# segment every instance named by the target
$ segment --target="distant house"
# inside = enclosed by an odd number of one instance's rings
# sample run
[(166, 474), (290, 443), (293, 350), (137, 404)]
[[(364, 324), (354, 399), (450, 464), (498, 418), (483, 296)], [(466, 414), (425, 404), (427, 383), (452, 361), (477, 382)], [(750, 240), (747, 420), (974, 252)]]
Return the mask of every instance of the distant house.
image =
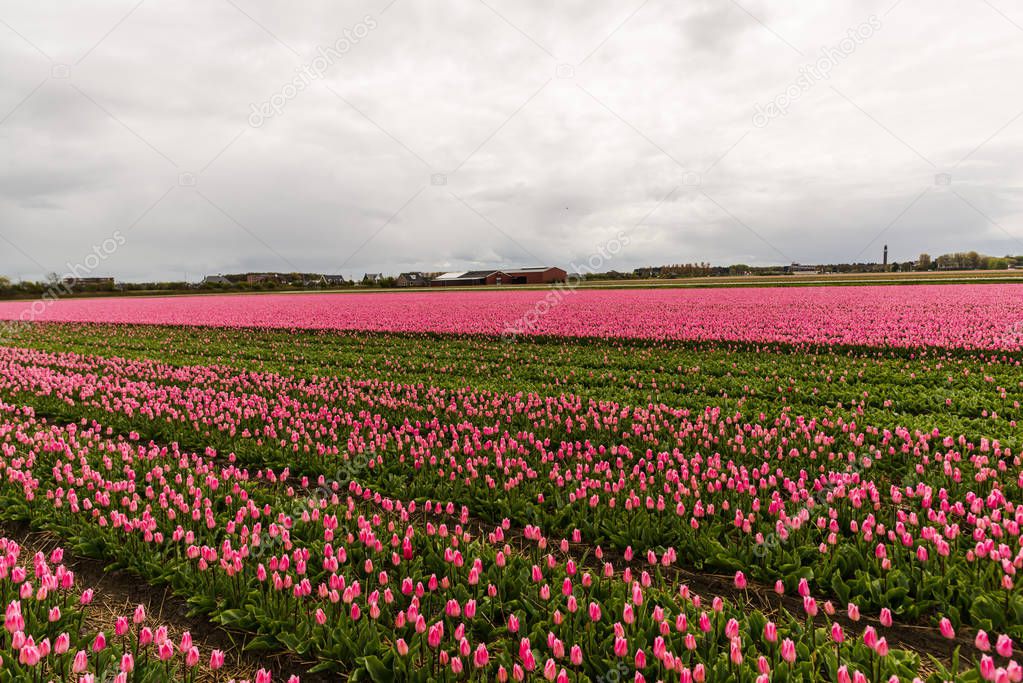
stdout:
[(245, 276), (246, 283), (252, 285), (266, 283), (286, 284), (290, 281), (287, 275), (279, 273), (268, 272), (270, 273), (247, 273)]
[(64, 277), (61, 283), (67, 288), (72, 288), (76, 286), (107, 287), (113, 287), (115, 283), (114, 277), (83, 277), (79, 278), (71, 277)]
[(662, 272), (662, 267), (645, 267), (636, 269), (632, 272), (636, 277), (643, 278), (659, 278)]
[(345, 286), (347, 282), (343, 275), (322, 275), (324, 285), (331, 286)]
[(433, 279), (429, 284), (434, 287), (445, 286), (471, 286), (512, 284), (512, 278), (508, 273), (497, 270), (481, 270), (477, 271), (457, 272), (445, 273)]
[(424, 274), (420, 272), (406, 272), (399, 275), (396, 281), (396, 285), (399, 287), (421, 287), (426, 286), (429, 284), (428, 280)]
[(456, 272), (448, 272), (442, 273), (434, 277), (430, 282), (431, 286), (445, 286), (447, 282), (456, 280), (462, 277), (465, 271), (458, 271)]
[(516, 269), (484, 270), (444, 273), (436, 277), (430, 282), (430, 286), (467, 286), (490, 285), (528, 284), (549, 284), (567, 281), (567, 272), (561, 268), (553, 267), (525, 267)]
[(330, 287), (345, 286), (347, 283), (343, 275), (329, 275), (317, 273), (306, 273), (301, 275), (301, 284), (305, 287)]
[(383, 279), (383, 273), (366, 273), (362, 279), (362, 284), (380, 284)]
[(202, 284), (205, 285), (233, 285), (232, 281), (225, 277), (221, 275), (216, 275), (214, 276), (207, 276), (203, 279)]
[(554, 283), (565, 282), (567, 278), (567, 272), (563, 269), (557, 267), (541, 266), (527, 267), (516, 269), (506, 269), (504, 272), (512, 278), (512, 284), (550, 284)]

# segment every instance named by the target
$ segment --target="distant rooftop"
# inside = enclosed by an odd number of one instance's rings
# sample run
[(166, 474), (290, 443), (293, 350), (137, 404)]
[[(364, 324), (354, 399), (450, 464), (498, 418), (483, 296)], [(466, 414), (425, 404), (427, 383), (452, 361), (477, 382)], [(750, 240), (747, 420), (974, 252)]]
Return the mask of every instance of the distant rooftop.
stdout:
[(469, 271), (464, 273), (461, 277), (465, 279), (485, 278), (493, 274), (497, 273), (501, 273), (504, 271), (496, 270), (478, 270), (476, 271)]

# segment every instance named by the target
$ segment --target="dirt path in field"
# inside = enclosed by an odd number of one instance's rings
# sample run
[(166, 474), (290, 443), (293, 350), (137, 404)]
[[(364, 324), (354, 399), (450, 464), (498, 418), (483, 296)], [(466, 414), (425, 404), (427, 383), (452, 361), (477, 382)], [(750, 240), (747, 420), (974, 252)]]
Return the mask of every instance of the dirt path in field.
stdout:
[[(75, 572), (78, 589), (94, 588), (94, 600), (87, 609), (83, 630), (93, 633), (101, 630), (112, 637), (117, 616), (131, 617), (137, 605), (143, 605), (146, 612), (146, 624), (153, 628), (166, 625), (171, 639), (176, 645), (187, 630), (201, 653), (197, 681), (253, 680), (258, 669), (263, 668), (273, 673), (275, 681), (282, 681), (295, 674), (305, 683), (315, 683), (330, 679), (307, 673), (302, 665), (289, 656), (260, 657), (243, 651), (247, 636), (224, 629), (201, 617), (190, 616), (187, 602), (174, 594), (168, 586), (162, 589), (152, 586), (136, 575), (122, 571), (107, 572), (103, 562), (79, 556), (65, 550), (62, 563)], [(47, 555), (56, 547), (66, 547), (60, 536), (44, 531), (33, 531), (27, 524), (0, 521), (0, 536), (16, 541), (22, 548), (22, 563), (30, 562), (33, 555), (40, 551)], [(225, 652), (225, 666), (215, 674), (209, 667), (210, 652), (216, 648)]]

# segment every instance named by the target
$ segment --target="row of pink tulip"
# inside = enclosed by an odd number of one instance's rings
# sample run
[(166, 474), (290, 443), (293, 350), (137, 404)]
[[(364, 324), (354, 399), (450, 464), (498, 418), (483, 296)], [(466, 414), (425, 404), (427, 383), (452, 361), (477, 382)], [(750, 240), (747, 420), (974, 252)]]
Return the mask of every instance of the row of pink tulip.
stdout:
[(609, 337), (918, 347), (977, 348), (1017, 350), (1023, 347), (1023, 335), (1016, 322), (1023, 318), (1022, 284), (986, 284), (982, 285), (945, 285), (679, 290), (591, 290), (448, 292), (382, 294), (339, 294), (189, 297), (118, 299), (72, 299), (49, 302), (0, 302), (0, 319), (16, 320), (210, 326), (421, 332)]
[[(204, 655), (186, 630), (177, 642), (170, 638), (167, 625), (152, 625), (143, 606), (139, 604), (129, 616), (117, 616), (110, 631), (91, 630), (84, 621), (95, 600), (95, 590), (78, 586), (74, 572), (61, 563), (65, 553), (59, 546), (47, 555), (38, 552), (30, 558), (24, 557), (22, 547), (12, 539), (0, 538), (0, 604), (5, 605), (3, 627), (0, 636), (0, 675), (5, 680), (43, 681), (48, 680), (74, 681), (85, 683), (104, 680), (116, 683), (163, 681), (173, 676), (179, 680), (193, 680), (201, 659), (205, 656), (209, 671), (216, 673), (224, 666), (225, 654), (216, 648)], [(270, 683), (270, 673), (262, 669), (257, 676), (257, 682)]]
[[(688, 561), (720, 568), (747, 568), (761, 579), (819, 577), (817, 587), (842, 597), (860, 592), (870, 608), (888, 607), (911, 619), (943, 611), (956, 622), (1007, 628), (1018, 603), (1023, 604), (1014, 576), (1022, 565), (1019, 455), (997, 442), (896, 427), (889, 429), (837, 418), (807, 419), (783, 411), (774, 418), (672, 408), (663, 404), (635, 407), (579, 399), (571, 395), (550, 397), (327, 378), (310, 380), (210, 366), (168, 367), (155, 362), (1, 350), (0, 391), (55, 414), (97, 413), (124, 433), (137, 429), (153, 438), (211, 444), (251, 465), (294, 463), (299, 469), (345, 481), (385, 482), (397, 476), (406, 495), (459, 499), (490, 519), (506, 508), (518, 524), (539, 516), (555, 518), (554, 530), (582, 529), (584, 541), (644, 551), (673, 548)], [(806, 462), (821, 463), (815, 471), (805, 469)], [(799, 557), (795, 571), (783, 570)], [(953, 580), (962, 571), (970, 581)]]
[[(329, 495), (305, 498), (284, 473), (262, 470), (254, 475), (212, 454), (200, 455), (110, 435), (100, 424), (60, 427), (45, 424), (25, 410), (4, 405), (0, 489), (3, 510), (45, 520), (77, 543), (93, 543), (151, 580), (169, 582), (226, 625), (254, 632), (262, 646), (316, 656), (325, 667), (340, 671), (363, 670), (374, 677), (390, 670), (414, 681), (442, 676), (523, 680), (536, 675), (562, 681), (581, 676), (594, 680), (623, 666), (633, 679), (790, 681), (840, 670), (841, 680), (911, 680), (918, 675), (919, 658), (888, 645), (885, 637), (869, 627), (855, 637), (833, 619), (837, 609), (813, 596), (806, 580), (798, 583), (804, 614), (770, 620), (755, 611), (745, 612), (719, 598), (708, 601), (670, 579), (671, 554), (644, 570), (617, 567), (607, 558), (590, 567), (573, 557), (568, 539), (556, 543), (532, 526), (517, 549), (509, 541), (510, 521), (473, 535), (467, 509), (392, 499), (353, 483), (326, 485)], [(972, 658), (976, 675), (1015, 676), (1019, 667), (1002, 646), (998, 660), (985, 653)], [(859, 610), (853, 603), (846, 611), (855, 624)], [(738, 574), (735, 585), (745, 588), (745, 576)], [(457, 513), (450, 526), (443, 518)]]

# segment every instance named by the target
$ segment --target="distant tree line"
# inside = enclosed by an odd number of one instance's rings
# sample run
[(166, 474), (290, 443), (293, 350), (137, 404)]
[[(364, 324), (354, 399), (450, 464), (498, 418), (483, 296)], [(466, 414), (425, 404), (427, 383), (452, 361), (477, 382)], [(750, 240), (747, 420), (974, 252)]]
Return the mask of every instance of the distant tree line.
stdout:
[(585, 273), (582, 278), (589, 280), (669, 279), (697, 277), (758, 276), (781, 275), (799, 273), (836, 273), (841, 274), (957, 270), (1002, 270), (1014, 267), (1023, 267), (1023, 255), (994, 257), (971, 251), (945, 254), (933, 258), (927, 253), (922, 253), (916, 261), (894, 262), (888, 264), (874, 263), (843, 263), (812, 265), (793, 264), (789, 265), (755, 266), (744, 264), (734, 264), (727, 266), (714, 266), (708, 263), (692, 263), (638, 268), (631, 272), (608, 271), (601, 273)]
[(1023, 265), (1023, 256), (1014, 256), (994, 257), (981, 254), (974, 251), (943, 254), (933, 259), (926, 253), (921, 254), (917, 262), (917, 270), (1000, 270), (1016, 266)]
[[(379, 274), (371, 278), (368, 274), (358, 282), (339, 277), (297, 272), (288, 273), (235, 274), (209, 277), (199, 284), (180, 281), (148, 282), (94, 282), (63, 279), (53, 272), (43, 281), (23, 280), (15, 283), (7, 277), (0, 276), (0, 299), (34, 299), (47, 295), (59, 298), (81, 296), (123, 296), (162, 293), (299, 291), (361, 287), (394, 288), (399, 286), (399, 277)], [(916, 261), (894, 262), (886, 265), (877, 263), (848, 263), (813, 265), (757, 266), (738, 264), (715, 266), (705, 262), (638, 268), (631, 272), (612, 271), (579, 274), (583, 280), (622, 280), (741, 276), (764, 276), (800, 273), (867, 273), (960, 270), (1002, 270), (1015, 267), (1023, 268), (1023, 255), (989, 256), (973, 251), (942, 254), (933, 258), (927, 253), (921, 253)]]
[(44, 297), (63, 298), (73, 298), (79, 296), (120, 296), (206, 292), (229, 292), (298, 291), (325, 289), (333, 289), (355, 286), (351, 281), (334, 281), (329, 283), (317, 280), (289, 279), (270, 279), (251, 283), (244, 280), (234, 281), (206, 281), (199, 283), (190, 283), (182, 281), (136, 282), (108, 282), (98, 283), (61, 278), (55, 274), (50, 274), (44, 281), (23, 280), (13, 283), (8, 277), (0, 276), (0, 299), (35, 299)]

